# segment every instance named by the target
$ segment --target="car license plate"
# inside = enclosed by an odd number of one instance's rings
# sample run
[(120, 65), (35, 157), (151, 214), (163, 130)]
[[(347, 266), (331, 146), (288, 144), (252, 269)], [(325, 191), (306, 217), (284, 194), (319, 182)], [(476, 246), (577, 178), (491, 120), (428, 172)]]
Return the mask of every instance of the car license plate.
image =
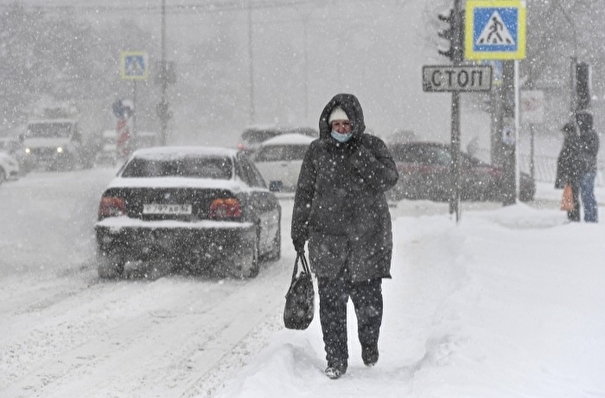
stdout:
[(145, 204), (143, 208), (143, 214), (172, 214), (181, 215), (192, 214), (192, 206), (189, 204)]

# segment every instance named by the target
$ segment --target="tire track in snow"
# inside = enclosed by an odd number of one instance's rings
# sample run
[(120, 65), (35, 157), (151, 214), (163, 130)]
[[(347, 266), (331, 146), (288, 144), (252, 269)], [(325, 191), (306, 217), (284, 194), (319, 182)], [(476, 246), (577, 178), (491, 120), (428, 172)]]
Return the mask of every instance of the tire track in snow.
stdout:
[[(49, 339), (56, 339), (49, 345), (60, 348), (42, 356), (42, 362), (18, 380), (11, 383), (8, 389), (0, 392), (2, 396), (27, 396), (31, 393), (46, 396), (75, 397), (87, 390), (87, 397), (126, 396), (152, 396), (162, 390), (161, 397), (182, 396), (186, 390), (193, 391), (204, 387), (198, 385), (241, 340), (267, 317), (272, 317), (281, 310), (283, 295), (275, 293), (285, 288), (288, 270), (273, 270), (268, 277), (250, 281), (231, 281), (221, 284), (211, 284), (195, 281), (174, 297), (158, 297), (163, 301), (162, 305), (142, 309), (140, 316), (123, 318), (118, 312), (126, 312), (139, 305), (145, 305), (151, 296), (169, 293), (161, 286), (168, 283), (171, 292), (180, 288), (180, 281), (158, 281), (134, 292), (126, 286), (121, 287), (121, 297), (113, 297), (121, 284), (103, 290), (102, 296), (77, 309), (61, 314), (43, 314), (43, 318), (62, 316), (67, 319), (75, 319), (72, 325), (63, 325), (65, 329), (79, 329), (76, 338), (97, 327), (86, 340), (75, 346), (62, 351), (60, 347), (64, 338), (56, 334), (57, 330), (51, 325), (46, 325)], [(79, 316), (84, 308), (91, 318), (80, 320)], [(70, 302), (87, 300), (75, 296)], [(103, 319), (111, 325), (103, 328)], [(21, 341), (22, 345), (29, 346), (28, 341)], [(114, 318), (104, 319), (114, 312)], [(51, 307), (48, 312), (57, 311)], [(104, 309), (98, 306), (109, 305)], [(122, 298), (125, 302), (117, 304)]]

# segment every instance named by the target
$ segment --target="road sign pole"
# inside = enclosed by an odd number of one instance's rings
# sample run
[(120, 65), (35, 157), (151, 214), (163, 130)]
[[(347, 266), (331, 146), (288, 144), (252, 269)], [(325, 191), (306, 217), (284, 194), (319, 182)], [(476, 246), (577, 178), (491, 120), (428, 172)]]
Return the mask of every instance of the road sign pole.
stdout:
[(456, 217), (456, 222), (458, 222), (460, 218), (460, 140), (460, 94), (457, 90), (452, 93), (451, 122), (451, 143), (452, 165), (451, 173), (454, 187), (450, 201), (450, 214), (455, 213)]
[(503, 62), (503, 78), (502, 97), (497, 99), (503, 103), (502, 109), (503, 113), (502, 118), (503, 118), (502, 129), (499, 133), (499, 146), (503, 172), (504, 189), (503, 206), (516, 204), (517, 180), (516, 174), (517, 164), (518, 121), (517, 116), (519, 112), (517, 108), (518, 103), (517, 96), (517, 92), (516, 61), (507, 60)]
[(514, 73), (515, 77), (514, 84), (514, 97), (515, 105), (514, 109), (515, 115), (515, 172), (515, 201), (518, 202), (519, 200), (520, 186), (520, 175), (519, 152), (519, 141), (520, 119), (520, 93), (519, 70), (519, 61), (515, 59), (514, 64)]
[(137, 81), (133, 79), (133, 106), (131, 135), (133, 138), (136, 137), (136, 117), (138, 109), (137, 106)]
[(165, 0), (162, 0), (161, 7), (161, 69), (162, 76), (161, 81), (161, 96), (160, 105), (164, 111), (160, 116), (160, 135), (159, 143), (161, 146), (165, 146), (167, 142), (167, 112), (167, 101), (166, 97), (167, 87), (166, 60), (166, 7)]
[[(451, 195), (449, 206), (450, 210), (450, 214), (455, 213), (457, 223), (460, 219), (460, 125), (460, 95), (459, 91), (452, 91), (451, 119), (451, 151), (452, 157), (451, 174), (453, 185), (453, 191)], [(462, 49), (463, 44), (461, 39), (463, 28), (462, 14), (460, 6), (460, 0), (454, 0), (452, 19), (453, 39), (452, 48), (454, 52), (452, 58), (454, 66), (459, 66), (462, 64), (464, 57)]]

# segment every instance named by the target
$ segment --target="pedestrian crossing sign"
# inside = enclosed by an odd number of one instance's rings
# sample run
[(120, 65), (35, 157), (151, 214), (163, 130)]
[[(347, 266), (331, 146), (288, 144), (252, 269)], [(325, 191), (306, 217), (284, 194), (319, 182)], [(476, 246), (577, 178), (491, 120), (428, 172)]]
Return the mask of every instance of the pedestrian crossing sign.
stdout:
[(126, 79), (143, 80), (147, 79), (149, 70), (148, 65), (148, 58), (146, 52), (136, 51), (126, 51), (122, 52), (121, 73), (122, 79)]
[(512, 60), (525, 58), (526, 15), (524, 1), (506, 0), (468, 0), (466, 4), (465, 49), (465, 58), (473, 60)]

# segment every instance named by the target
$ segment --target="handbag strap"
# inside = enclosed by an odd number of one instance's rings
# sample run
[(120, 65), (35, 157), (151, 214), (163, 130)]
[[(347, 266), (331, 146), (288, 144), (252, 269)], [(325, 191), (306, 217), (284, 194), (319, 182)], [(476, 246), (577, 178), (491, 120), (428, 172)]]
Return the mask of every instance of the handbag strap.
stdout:
[(306, 273), (310, 275), (311, 275), (310, 269), (305, 255), (303, 254), (305, 253), (297, 253), (297, 255), (294, 266), (292, 277), (292, 281), (294, 281), (298, 273), (298, 264), (299, 260), (300, 260), (302, 267), (302, 272)]
[(308, 262), (304, 253), (302, 253), (301, 257), (300, 255), (301, 260), (302, 268), (303, 266), (303, 271), (309, 274), (311, 274), (310, 268), (308, 264)]

